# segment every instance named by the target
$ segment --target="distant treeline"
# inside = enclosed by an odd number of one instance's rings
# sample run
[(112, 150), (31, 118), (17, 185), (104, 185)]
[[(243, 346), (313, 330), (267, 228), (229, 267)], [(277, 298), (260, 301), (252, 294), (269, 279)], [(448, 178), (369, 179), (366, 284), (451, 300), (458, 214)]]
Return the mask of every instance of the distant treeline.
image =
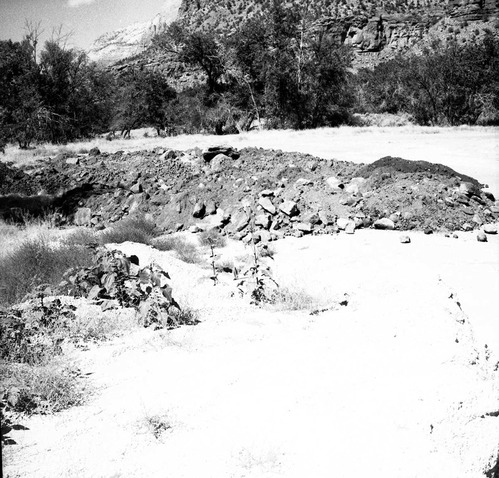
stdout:
[(22, 42), (0, 41), (0, 143), (13, 142), (25, 149), (38, 140), (63, 143), (117, 129), (124, 137), (134, 128), (148, 126), (156, 128), (159, 134), (207, 132), (220, 134), (245, 130), (256, 120), (268, 128), (311, 128), (354, 123), (352, 113), (405, 113), (422, 125), (499, 124), (499, 40), (490, 32), (464, 45), (454, 41), (430, 44), (421, 54), (395, 58), (371, 70), (351, 71), (352, 52), (298, 10), (283, 7), (281, 2), (271, 2), (265, 14), (249, 20), (229, 35), (191, 30), (181, 23), (174, 23), (163, 33), (154, 38), (150, 52), (160, 52), (190, 69), (201, 71), (204, 81), (181, 91), (173, 90), (170, 79), (159, 72), (145, 68), (129, 69), (117, 75), (90, 62), (83, 52), (67, 48), (56, 39), (46, 42), (42, 51), (37, 55), (35, 35), (29, 33)]

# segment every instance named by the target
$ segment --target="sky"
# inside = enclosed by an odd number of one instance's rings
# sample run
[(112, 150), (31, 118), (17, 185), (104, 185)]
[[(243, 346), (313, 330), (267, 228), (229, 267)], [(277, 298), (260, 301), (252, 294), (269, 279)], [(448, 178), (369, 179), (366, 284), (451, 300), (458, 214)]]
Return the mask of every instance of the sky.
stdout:
[(61, 26), (64, 33), (72, 32), (68, 42), (69, 46), (81, 48), (86, 50), (90, 47), (94, 40), (104, 33), (139, 22), (151, 20), (164, 7), (168, 0), (0, 0), (0, 40), (12, 39), (14, 41), (19, 41), (24, 37), (26, 20), (36, 23), (41, 22), (41, 27), (44, 31), (40, 38), (41, 42), (51, 38), (54, 30)]

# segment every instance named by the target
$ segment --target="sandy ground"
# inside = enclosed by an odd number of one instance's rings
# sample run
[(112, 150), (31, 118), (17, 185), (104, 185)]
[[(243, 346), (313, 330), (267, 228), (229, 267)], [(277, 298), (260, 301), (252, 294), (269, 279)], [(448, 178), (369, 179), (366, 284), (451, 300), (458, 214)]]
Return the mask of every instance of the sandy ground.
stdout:
[[(125, 244), (123, 250), (140, 255), (142, 263), (155, 260), (171, 273), (176, 299), (200, 310), (201, 324), (168, 332), (140, 330), (86, 352), (72, 352), (94, 391), (85, 405), (49, 417), (35, 416), (24, 423), (30, 430), (10, 433), (19, 445), (4, 448), (4, 475), (11, 478), (120, 477), (219, 478), (311, 477), (478, 478), (496, 461), (499, 450), (499, 418), (487, 414), (499, 411), (499, 315), (497, 297), (499, 289), (499, 236), (489, 236), (488, 243), (477, 243), (475, 233), (459, 233), (459, 239), (411, 232), (412, 244), (400, 244), (398, 232), (362, 230), (355, 234), (283, 240), (275, 243), (276, 255), (270, 265), (279, 284), (314, 295), (326, 312), (309, 316), (309, 311), (287, 312), (255, 308), (231, 294), (235, 289), (229, 280), (213, 288), (207, 269), (179, 262), (170, 255), (141, 245)], [(499, 195), (499, 137), (497, 128), (411, 128), (345, 128), (300, 132), (257, 132), (229, 137), (193, 136), (128, 142), (130, 149), (149, 149), (158, 146), (180, 149), (207, 146), (222, 141), (236, 147), (253, 146), (304, 152), (322, 157), (366, 163), (388, 155), (439, 162), (481, 180)], [(233, 243), (220, 253), (235, 258), (247, 252), (241, 243)], [(118, 141), (102, 143), (112, 152), (123, 147)], [(335, 305), (347, 293), (348, 307)]]
[[(201, 324), (168, 332), (139, 331), (87, 352), (74, 355), (96, 390), (86, 405), (49, 417), (34, 417), (25, 423), (30, 430), (13, 434), (19, 445), (4, 449), (5, 472), (8, 477), (186, 477), (372, 477), (447, 478), (482, 477), (499, 452), (499, 418), (486, 415), (499, 410), (499, 332), (497, 294), (499, 287), (499, 236), (489, 236), (489, 243), (477, 243), (475, 234), (461, 234), (459, 239), (411, 232), (412, 244), (400, 244), (398, 232), (362, 230), (355, 234), (282, 240), (275, 244), (276, 254), (271, 263), (275, 278), (284, 286), (307, 291), (332, 310), (310, 316), (308, 311), (286, 312), (255, 308), (231, 294), (233, 287), (229, 280), (213, 288), (208, 270), (176, 261), (171, 255), (142, 245), (124, 244), (121, 249), (138, 254), (142, 262), (155, 260), (169, 271), (179, 300), (201, 310)], [(220, 253), (224, 256), (238, 256), (245, 252), (241, 243), (233, 243)], [(345, 308), (334, 304), (345, 296), (350, 302)], [(162, 433), (154, 434), (154, 424), (162, 424)]]

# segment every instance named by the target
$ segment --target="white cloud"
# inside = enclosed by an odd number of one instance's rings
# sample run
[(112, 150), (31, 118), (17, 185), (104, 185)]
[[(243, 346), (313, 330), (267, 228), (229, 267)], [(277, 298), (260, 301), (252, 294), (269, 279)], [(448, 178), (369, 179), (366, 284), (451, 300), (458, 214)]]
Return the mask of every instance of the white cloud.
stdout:
[(71, 7), (78, 7), (82, 5), (86, 5), (90, 4), (95, 3), (96, 0), (68, 0), (68, 6)]

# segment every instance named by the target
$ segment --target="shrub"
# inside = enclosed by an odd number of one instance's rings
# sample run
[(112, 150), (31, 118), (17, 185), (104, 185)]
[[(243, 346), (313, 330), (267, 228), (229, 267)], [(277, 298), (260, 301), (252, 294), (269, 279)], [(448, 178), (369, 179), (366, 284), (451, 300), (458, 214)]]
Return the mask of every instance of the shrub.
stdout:
[(100, 237), (100, 241), (102, 244), (115, 243), (119, 244), (127, 241), (145, 244), (149, 244), (153, 238), (157, 235), (157, 230), (154, 222), (145, 218), (142, 216), (130, 216), (118, 222), (113, 226), (102, 233)]
[(302, 289), (293, 289), (285, 287), (281, 287), (274, 290), (271, 297), (270, 302), (278, 308), (282, 310), (307, 310), (317, 308), (319, 305), (317, 300)]
[(71, 365), (54, 362), (43, 366), (33, 367), (26, 364), (7, 364), (0, 369), (0, 376), (2, 387), (0, 399), (4, 402), (7, 411), (26, 413), (50, 413), (59, 411), (82, 403), (86, 394), (85, 386), (79, 378), (80, 371)]
[(170, 236), (168, 237), (164, 237), (153, 242), (154, 247), (162, 251), (174, 251), (179, 259), (188, 263), (198, 263), (202, 260), (199, 254), (197, 247), (193, 244), (187, 241), (185, 238), (177, 236)]
[(227, 242), (225, 237), (220, 234), (217, 230), (213, 229), (211, 230), (202, 232), (199, 236), (199, 240), (201, 245), (206, 246), (211, 246), (220, 248), (225, 247)]
[(86, 246), (90, 244), (94, 244), (99, 243), (99, 239), (96, 233), (92, 230), (87, 228), (81, 227), (72, 232), (64, 239), (63, 243), (67, 245), (73, 246), (78, 245), (82, 246)]
[(34, 288), (42, 284), (57, 285), (60, 281), (65, 271), (72, 267), (80, 267), (88, 265), (92, 262), (92, 254), (90, 250), (81, 246), (67, 245), (56, 247), (51, 246), (48, 241), (42, 238), (38, 238), (23, 241), (20, 246), (0, 258), (0, 269), (2, 273), (0, 277), (0, 305), (8, 306), (21, 300)]

